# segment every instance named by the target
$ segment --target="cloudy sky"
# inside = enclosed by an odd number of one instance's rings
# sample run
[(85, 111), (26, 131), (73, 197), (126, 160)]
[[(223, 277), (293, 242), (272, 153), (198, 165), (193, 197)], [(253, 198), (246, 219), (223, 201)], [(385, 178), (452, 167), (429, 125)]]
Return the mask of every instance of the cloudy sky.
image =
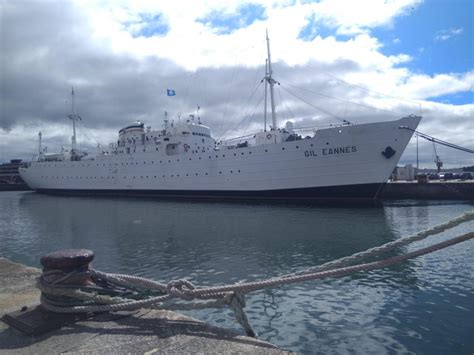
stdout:
[[(410, 114), (423, 114), (420, 131), (448, 141), (474, 149), (473, 48), (474, 9), (472, 0), (321, 0), (239, 1), (235, 0), (169, 1), (84, 0), (80, 1), (54, 0), (5, 0), (0, 3), (0, 91), (0, 160), (5, 161), (12, 158), (31, 158), (37, 148), (37, 135), (40, 130), (50, 153), (69, 143), (72, 129), (66, 115), (71, 111), (71, 86), (75, 89), (76, 112), (83, 118), (79, 131), (79, 142), (92, 151), (98, 143), (106, 144), (116, 140), (118, 130), (130, 121), (140, 120), (155, 128), (161, 128), (164, 110), (176, 121), (193, 114), (199, 104), (203, 123), (211, 127), (214, 138), (228, 138), (258, 131), (263, 127), (263, 88), (260, 81), (264, 74), (265, 48), (265, 29), (269, 30), (275, 79), (281, 83), (276, 89), (277, 115), (280, 126), (290, 119), (297, 127), (320, 126), (340, 123), (343, 119), (358, 123), (395, 119)], [(438, 147), (438, 153), (447, 166), (474, 165), (474, 155)], [(433, 144), (419, 140), (421, 166), (434, 167)], [(401, 163), (414, 163), (416, 150), (413, 139), (402, 159)], [(166, 89), (175, 89), (176, 96), (167, 98)]]

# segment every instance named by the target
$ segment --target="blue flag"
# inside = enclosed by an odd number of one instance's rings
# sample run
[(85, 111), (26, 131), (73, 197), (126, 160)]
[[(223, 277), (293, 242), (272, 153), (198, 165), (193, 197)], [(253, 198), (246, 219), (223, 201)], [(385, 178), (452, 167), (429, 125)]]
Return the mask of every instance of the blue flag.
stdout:
[(174, 96), (176, 95), (175, 90), (171, 89), (167, 89), (167, 96)]

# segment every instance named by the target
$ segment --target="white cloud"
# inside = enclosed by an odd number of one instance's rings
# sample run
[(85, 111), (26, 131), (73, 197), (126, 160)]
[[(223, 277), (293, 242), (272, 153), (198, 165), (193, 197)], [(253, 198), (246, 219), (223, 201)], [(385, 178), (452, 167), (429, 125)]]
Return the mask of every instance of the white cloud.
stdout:
[[(365, 0), (361, 1), (325, 0), (319, 2), (302, 4), (298, 2), (288, 7), (286, 2), (277, 2), (278, 7), (272, 2), (261, 0), (251, 1), (264, 7), (268, 18), (264, 21), (257, 21), (228, 35), (220, 35), (211, 28), (197, 21), (213, 11), (221, 11), (226, 14), (234, 13), (244, 2), (237, 0), (207, 0), (190, 2), (148, 1), (133, 2), (123, 1), (78, 1), (77, 6), (81, 8), (89, 19), (96, 38), (101, 40), (115, 51), (129, 53), (140, 57), (154, 55), (167, 58), (191, 70), (204, 66), (216, 66), (241, 64), (253, 66), (261, 64), (264, 56), (264, 34), (265, 28), (269, 29), (277, 59), (295, 64), (314, 59), (323, 52), (314, 50), (311, 45), (298, 38), (298, 34), (306, 24), (308, 16), (314, 15), (319, 24), (331, 27), (338, 33), (348, 35), (366, 34), (370, 28), (390, 25), (396, 17), (406, 13), (419, 4), (422, 0)], [(170, 30), (165, 37), (134, 38), (125, 24), (136, 20), (139, 15), (144, 13), (152, 14), (162, 13), (169, 24)]]
[(463, 32), (463, 28), (451, 28), (449, 29), (441, 30), (437, 32), (434, 39), (436, 40), (434, 41), (444, 41), (448, 40), (453, 37), (461, 35)]
[(431, 76), (422, 74), (410, 75), (403, 84), (398, 87), (398, 90), (408, 96), (414, 99), (426, 99), (459, 92), (472, 91), (474, 82), (474, 71), (472, 71), (461, 75), (459, 74), (438, 74)]
[[(199, 103), (206, 121), (218, 137), (234, 126), (236, 135), (261, 127), (261, 113), (250, 114), (243, 125), (239, 123), (259, 99), (247, 103), (251, 90), (263, 75), (263, 64), (266, 56), (265, 29), (269, 28), (276, 79), (283, 83), (290, 83), (307, 89), (304, 98), (313, 104), (342, 118), (358, 122), (384, 120), (419, 111), (418, 100), (427, 116), (422, 123), (422, 131), (460, 144), (466, 135), (458, 132), (474, 131), (472, 124), (473, 105), (450, 105), (431, 102), (430, 98), (472, 90), (474, 72), (429, 75), (411, 72), (405, 65), (413, 59), (406, 52), (388, 56), (382, 53), (382, 43), (369, 32), (373, 27), (393, 25), (394, 19), (408, 13), (419, 4), (420, 0), (380, 1), (376, 0), (358, 1), (324, 0), (315, 3), (252, 1), (265, 7), (266, 19), (222, 36), (196, 20), (214, 11), (235, 12), (243, 2), (235, 0), (171, 1), (117, 1), (77, 1), (71, 10), (71, 3), (63, 2), (65, 9), (57, 10), (55, 6), (38, 5), (43, 13), (37, 15), (21, 2), (11, 2), (9, 6), (18, 8), (23, 15), (17, 26), (9, 25), (10, 44), (6, 47), (5, 77), (9, 82), (5, 106), (10, 114), (0, 124), (5, 130), (0, 132), (3, 152), (24, 152), (24, 136), (36, 136), (38, 126), (20, 133), (29, 122), (42, 121), (44, 136), (58, 137), (57, 132), (65, 131), (64, 115), (68, 109), (61, 90), (68, 94), (71, 84), (77, 85), (78, 108), (99, 141), (105, 143), (115, 139), (113, 132), (127, 122), (139, 118), (157, 127), (162, 111), (188, 113)], [(290, 117), (301, 125), (328, 124), (331, 118), (289, 96), (279, 116), (283, 122)], [(169, 33), (155, 37), (134, 37), (138, 29), (129, 24), (138, 22), (143, 14), (153, 15), (160, 14), (169, 27)], [(317, 36), (310, 41), (299, 38), (299, 33), (313, 14), (317, 22), (332, 29), (334, 36)], [(171, 102), (162, 95), (166, 87), (175, 88), (178, 94)], [(371, 111), (361, 105), (371, 105), (380, 109)]]

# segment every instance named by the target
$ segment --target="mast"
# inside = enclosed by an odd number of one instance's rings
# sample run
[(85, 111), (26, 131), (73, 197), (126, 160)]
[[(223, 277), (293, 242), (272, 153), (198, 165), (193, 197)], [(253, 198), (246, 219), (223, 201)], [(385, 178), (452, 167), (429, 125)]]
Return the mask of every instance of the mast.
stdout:
[(74, 93), (74, 89), (72, 86), (72, 93), (71, 91), (72, 99), (72, 117), (73, 127), (72, 146), (72, 151), (75, 152), (76, 146), (76, 134), (75, 115), (75, 102)]
[(75, 113), (75, 105), (74, 88), (72, 87), (71, 95), (72, 97), (72, 114), (68, 115), (68, 119), (69, 118), (72, 120), (73, 128), (73, 135), (71, 138), (71, 155), (74, 156), (76, 152), (76, 120), (81, 120), (81, 117)]
[(268, 72), (268, 59), (266, 59), (265, 67), (265, 71), (264, 94), (264, 130), (266, 133), (267, 129), (267, 89), (268, 83), (266, 79)]
[(276, 129), (276, 115), (275, 111), (274, 92), (274, 87), (275, 81), (272, 77), (271, 56), (270, 51), (270, 47), (268, 34), (268, 30), (266, 30), (267, 51), (268, 61), (268, 71), (266, 74), (265, 78), (268, 83), (270, 86), (270, 96), (272, 115), (272, 130)]

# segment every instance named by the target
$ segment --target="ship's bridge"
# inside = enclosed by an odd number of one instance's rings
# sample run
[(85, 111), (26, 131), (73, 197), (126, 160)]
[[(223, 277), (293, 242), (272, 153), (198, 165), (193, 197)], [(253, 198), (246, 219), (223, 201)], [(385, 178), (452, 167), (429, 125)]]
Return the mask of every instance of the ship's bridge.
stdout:
[(127, 133), (132, 133), (139, 134), (144, 132), (144, 123), (140, 122), (141, 121), (137, 121), (129, 124), (123, 128), (119, 131), (119, 138)]
[[(189, 134), (193, 136), (198, 136), (204, 137), (211, 138), (210, 132), (210, 128), (201, 124), (197, 124), (193, 123), (189, 124), (190, 123), (183, 125), (181, 134)], [(185, 133), (188, 132), (190, 133)]]

